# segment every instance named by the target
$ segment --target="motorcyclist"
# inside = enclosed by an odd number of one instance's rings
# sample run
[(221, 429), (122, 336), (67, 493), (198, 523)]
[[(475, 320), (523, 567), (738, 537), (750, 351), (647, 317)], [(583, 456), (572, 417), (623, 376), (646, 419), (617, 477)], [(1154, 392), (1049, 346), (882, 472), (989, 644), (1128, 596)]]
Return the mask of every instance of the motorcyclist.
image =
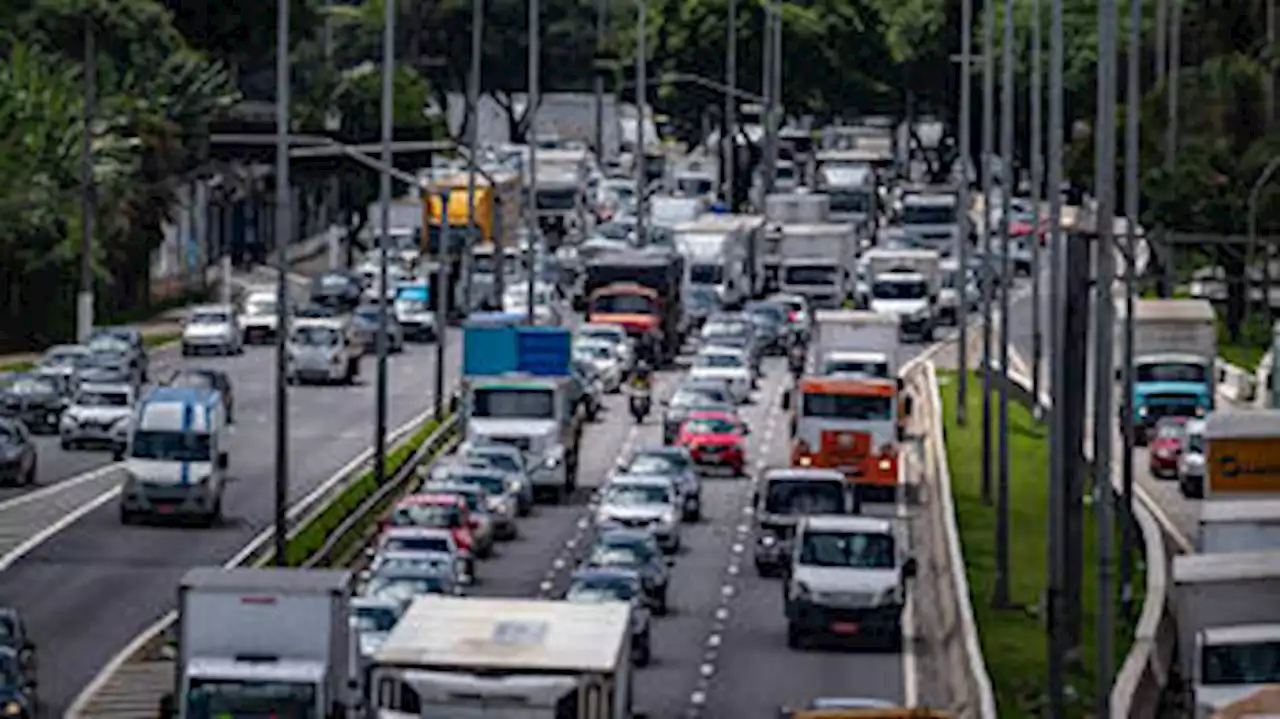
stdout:
[(788, 356), (788, 363), (790, 372), (793, 376), (798, 377), (804, 372), (806, 360), (806, 354), (804, 346), (800, 344), (795, 344), (790, 348)]
[(642, 392), (646, 394), (650, 391), (652, 380), (652, 369), (647, 360), (641, 358), (637, 363), (632, 373), (631, 380), (631, 387), (633, 391)]

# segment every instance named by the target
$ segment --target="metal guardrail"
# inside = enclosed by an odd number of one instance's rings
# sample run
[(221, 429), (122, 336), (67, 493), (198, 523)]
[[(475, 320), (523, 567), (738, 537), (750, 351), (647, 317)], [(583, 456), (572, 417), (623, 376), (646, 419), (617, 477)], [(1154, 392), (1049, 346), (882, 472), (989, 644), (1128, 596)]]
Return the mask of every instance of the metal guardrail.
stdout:
[[(970, 719), (997, 719), (997, 710), (990, 678), (981, 649), (960, 542), (943, 434), (942, 402), (935, 366), (932, 361), (923, 363), (925, 399), (929, 404), (930, 428), (925, 438), (926, 454), (926, 471), (931, 471), (938, 501), (929, 503), (934, 507), (943, 528), (943, 546), (932, 548), (931, 559), (939, 564), (938, 572), (950, 576), (951, 582), (942, 582), (936, 587), (943, 624), (942, 651), (948, 661), (952, 711), (959, 717)], [(963, 676), (956, 676), (958, 667), (968, 668)]]

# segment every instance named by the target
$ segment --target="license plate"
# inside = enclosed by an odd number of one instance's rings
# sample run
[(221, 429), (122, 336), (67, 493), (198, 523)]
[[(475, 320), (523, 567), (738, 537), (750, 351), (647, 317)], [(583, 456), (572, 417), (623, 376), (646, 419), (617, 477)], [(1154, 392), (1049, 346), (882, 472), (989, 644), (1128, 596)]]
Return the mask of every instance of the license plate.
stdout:
[(166, 504), (157, 504), (156, 509), (157, 513), (162, 514), (172, 514), (175, 508), (174, 505)]
[(846, 635), (855, 634), (858, 632), (859, 627), (857, 623), (847, 622), (834, 622), (831, 626), (831, 631), (836, 634)]
[(722, 458), (721, 453), (710, 452), (702, 454), (702, 460), (709, 462), (719, 462)]

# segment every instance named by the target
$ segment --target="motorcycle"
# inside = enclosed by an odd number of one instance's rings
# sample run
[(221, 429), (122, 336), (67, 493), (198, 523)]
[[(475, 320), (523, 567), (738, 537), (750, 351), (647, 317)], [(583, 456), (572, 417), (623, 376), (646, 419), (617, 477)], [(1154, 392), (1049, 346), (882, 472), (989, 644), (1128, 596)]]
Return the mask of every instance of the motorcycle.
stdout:
[(637, 424), (643, 423), (651, 408), (651, 398), (648, 388), (633, 388), (629, 400), (629, 405), (630, 411), (634, 419)]
[(805, 369), (806, 359), (806, 355), (803, 347), (798, 345), (792, 348), (789, 353), (788, 358), (789, 369), (792, 376), (797, 380), (803, 373)]

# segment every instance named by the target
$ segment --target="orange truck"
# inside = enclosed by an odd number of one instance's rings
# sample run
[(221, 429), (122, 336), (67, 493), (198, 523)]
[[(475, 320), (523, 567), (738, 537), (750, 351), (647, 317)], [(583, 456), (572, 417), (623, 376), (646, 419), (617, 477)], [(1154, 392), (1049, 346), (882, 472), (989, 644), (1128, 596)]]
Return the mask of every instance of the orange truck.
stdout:
[(910, 402), (903, 397), (899, 379), (859, 375), (830, 375), (801, 378), (793, 392), (793, 436), (791, 448), (791, 465), (799, 467), (833, 468), (842, 471), (855, 489), (855, 505), (864, 500), (892, 501), (896, 498), (899, 481), (899, 446), (900, 424), (910, 409)]

